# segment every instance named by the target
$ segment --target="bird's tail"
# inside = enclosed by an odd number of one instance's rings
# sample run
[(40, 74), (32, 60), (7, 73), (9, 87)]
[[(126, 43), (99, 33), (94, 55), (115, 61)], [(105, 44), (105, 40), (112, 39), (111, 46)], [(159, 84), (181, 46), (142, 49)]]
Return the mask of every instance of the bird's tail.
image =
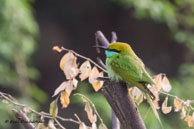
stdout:
[(158, 113), (155, 107), (153, 101), (152, 103), (152, 99), (149, 93), (145, 93), (145, 96), (147, 100), (150, 105), (153, 112), (155, 116), (158, 120), (160, 124), (162, 129), (164, 129), (163, 125), (160, 118)]

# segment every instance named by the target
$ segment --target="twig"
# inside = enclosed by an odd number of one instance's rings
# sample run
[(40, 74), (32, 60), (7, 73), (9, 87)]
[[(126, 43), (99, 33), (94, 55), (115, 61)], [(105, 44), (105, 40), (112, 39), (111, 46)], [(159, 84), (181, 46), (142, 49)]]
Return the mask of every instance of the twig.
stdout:
[(101, 31), (97, 31), (95, 34), (96, 38), (100, 41), (101, 44), (102, 42), (102, 45), (107, 46), (110, 44), (109, 42), (105, 37)]
[(117, 33), (113, 31), (112, 34), (112, 38), (111, 42), (116, 42), (118, 38), (116, 34)]
[[(187, 102), (177, 96), (167, 93), (168, 92), (159, 91), (159, 93), (161, 93), (171, 97), (176, 98), (181, 101), (182, 104), (188, 107), (192, 110), (194, 111), (194, 107), (192, 107), (189, 103), (189, 105), (185, 103)], [(187, 100), (190, 101), (191, 104), (194, 100)]]
[[(39, 116), (43, 116), (45, 118), (53, 119), (55, 118), (48, 113), (44, 112), (38, 112), (30, 107), (24, 104), (19, 104), (21, 103), (17, 102), (15, 98), (14, 99), (13, 101), (13, 97), (10, 95), (6, 93), (0, 92), (0, 97), (1, 97), (13, 104), (20, 107), (21, 108), (27, 108), (33, 113)], [(60, 116), (57, 116), (56, 118), (62, 121), (68, 122), (72, 122), (78, 124), (80, 124), (80, 122), (72, 119), (70, 118), (64, 118)]]
[(96, 58), (98, 63), (105, 69), (106, 69), (106, 66), (103, 62), (98, 56), (97, 58)]
[(68, 48), (61, 47), (61, 49), (66, 51), (71, 52), (77, 56), (86, 60), (87, 60), (96, 66), (104, 72), (107, 73), (107, 71), (96, 63), (92, 60), (91, 59), (81, 55), (72, 50), (66, 49)]
[(54, 119), (57, 124), (58, 124), (60, 128), (65, 129), (67, 129), (63, 127), (60, 122), (56, 119)]
[(29, 118), (23, 113), (20, 111), (18, 111), (14, 109), (12, 109), (12, 111), (14, 115), (20, 122), (20, 124), (22, 124), (25, 129), (35, 129), (34, 125), (31, 123), (30, 122)]

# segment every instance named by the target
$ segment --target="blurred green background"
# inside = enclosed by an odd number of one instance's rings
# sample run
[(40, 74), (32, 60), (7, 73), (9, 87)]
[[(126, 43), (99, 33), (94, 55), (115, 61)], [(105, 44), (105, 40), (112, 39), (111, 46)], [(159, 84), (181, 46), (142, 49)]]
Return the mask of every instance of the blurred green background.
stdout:
[[(98, 30), (102, 30), (109, 40), (111, 31), (115, 31), (118, 36), (118, 41), (127, 42), (131, 45), (136, 53), (144, 62), (147, 67), (155, 74), (164, 73), (169, 77), (172, 85), (172, 90), (170, 93), (178, 96), (184, 99), (194, 99), (192, 87), (194, 83), (194, 0), (98, 0), (87, 0), (83, 1), (71, 0), (70, 1), (64, 0), (0, 0), (0, 90), (11, 94), (18, 99), (21, 103), (25, 103), (40, 111), (40, 110), (49, 111), (49, 104), (52, 99), (51, 97), (54, 91), (65, 78), (64, 74), (60, 71), (59, 64), (60, 59), (63, 55), (52, 51), (52, 47), (55, 45), (63, 46), (67, 48), (72, 49), (81, 54), (94, 60), (97, 55), (91, 46), (95, 44), (95, 38), (94, 33)], [(86, 81), (80, 83), (76, 92), (81, 92), (90, 98), (94, 103), (107, 126), (111, 129), (111, 110), (103, 96), (99, 93), (95, 93), (91, 86)], [(73, 114), (76, 113), (88, 124), (89, 122), (84, 111), (84, 106), (79, 98), (71, 96), (71, 105), (66, 109), (60, 110), (60, 116), (67, 117), (74, 117)], [(188, 129), (187, 123), (180, 119), (179, 113), (170, 112), (170, 114), (164, 115), (160, 112), (165, 129)], [(147, 116), (148, 106), (146, 103), (141, 103), (140, 109), (146, 125), (148, 129), (160, 129), (159, 124), (151, 112)], [(8, 109), (6, 104), (0, 102), (0, 128), (12, 128), (19, 125), (4, 124), (5, 119), (14, 119)], [(79, 127), (71, 123), (62, 123), (68, 129)], [(169, 105), (173, 105), (173, 98), (169, 98)], [(161, 96), (161, 103), (165, 96)], [(104, 60), (104, 54), (100, 57)], [(84, 60), (77, 60), (81, 62)]]

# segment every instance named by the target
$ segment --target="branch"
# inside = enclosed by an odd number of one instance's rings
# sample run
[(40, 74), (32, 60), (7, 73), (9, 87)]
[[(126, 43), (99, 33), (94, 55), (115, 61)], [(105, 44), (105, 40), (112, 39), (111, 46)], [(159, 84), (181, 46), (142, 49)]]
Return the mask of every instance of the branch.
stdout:
[(36, 129), (32, 123), (30, 123), (30, 121), (28, 117), (23, 113), (20, 111), (18, 111), (14, 109), (12, 109), (12, 111), (15, 117), (20, 121), (21, 121), (20, 124), (22, 124), (25, 129)]
[(98, 39), (100, 41), (103, 46), (108, 46), (110, 44), (108, 40), (106, 38), (101, 31), (97, 31), (95, 34), (97, 40)]
[(106, 81), (101, 91), (106, 98), (113, 110), (116, 115), (119, 119), (124, 129), (146, 129), (146, 128), (138, 110), (134, 102), (131, 97), (128, 93), (128, 90), (126, 84), (119, 82), (121, 83), (119, 83), (112, 81)]
[[(113, 113), (112, 122), (113, 122), (112, 127), (114, 129), (120, 129), (120, 123), (121, 122), (124, 128), (127, 129), (144, 129), (146, 128), (142, 119), (133, 101), (129, 95), (128, 92), (128, 90), (125, 84), (118, 83), (111, 81), (109, 81), (106, 79), (104, 86), (102, 90), (103, 95), (104, 95), (109, 103), (113, 110), (112, 115)], [(102, 42), (100, 43), (104, 45), (109, 45), (109, 43), (101, 31), (97, 31), (96, 34), (95, 33), (97, 39)], [(112, 32), (112, 40), (110, 41), (115, 42), (117, 39), (117, 37), (115, 32)], [(99, 78), (97, 79), (102, 79), (100, 78)], [(103, 79), (105, 80), (104, 77)], [(116, 115), (113, 114), (115, 113)], [(119, 119), (118, 121), (118, 117)]]

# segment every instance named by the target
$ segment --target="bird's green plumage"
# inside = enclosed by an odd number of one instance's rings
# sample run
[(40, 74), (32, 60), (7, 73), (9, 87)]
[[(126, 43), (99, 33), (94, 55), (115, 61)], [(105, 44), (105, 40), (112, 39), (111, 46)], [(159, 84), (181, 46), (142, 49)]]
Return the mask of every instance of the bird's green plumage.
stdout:
[[(111, 56), (107, 57), (106, 62), (106, 64), (108, 72), (109, 77), (117, 81), (121, 80), (126, 82), (131, 84), (129, 85), (136, 86), (142, 90), (144, 91), (145, 89), (143, 85), (141, 83), (143, 82), (149, 84), (154, 84), (150, 76), (146, 71), (143, 63), (136, 55), (129, 46), (127, 46), (123, 43), (112, 43), (110, 47), (108, 49), (106, 53), (111, 52), (111, 49), (117, 49), (117, 45), (121, 48), (118, 49), (119, 53), (116, 53)], [(120, 47), (120, 44), (122, 46), (124, 47)], [(126, 50), (130, 50), (131, 51), (126, 51)]]
[(154, 83), (152, 79), (145, 69), (144, 65), (140, 58), (137, 57), (137, 56), (129, 45), (125, 43), (117, 42), (115, 43), (111, 43), (108, 47), (106, 51), (106, 65), (108, 73), (108, 76), (112, 79), (118, 81), (122, 81), (126, 82), (130, 86), (135, 86), (137, 87), (146, 94), (147, 95), (145, 95), (149, 102), (153, 111), (160, 123), (161, 123), (160, 120), (159, 116), (157, 113), (156, 109), (155, 109), (151, 99), (152, 94), (151, 93), (147, 88), (147, 84), (154, 85)]

